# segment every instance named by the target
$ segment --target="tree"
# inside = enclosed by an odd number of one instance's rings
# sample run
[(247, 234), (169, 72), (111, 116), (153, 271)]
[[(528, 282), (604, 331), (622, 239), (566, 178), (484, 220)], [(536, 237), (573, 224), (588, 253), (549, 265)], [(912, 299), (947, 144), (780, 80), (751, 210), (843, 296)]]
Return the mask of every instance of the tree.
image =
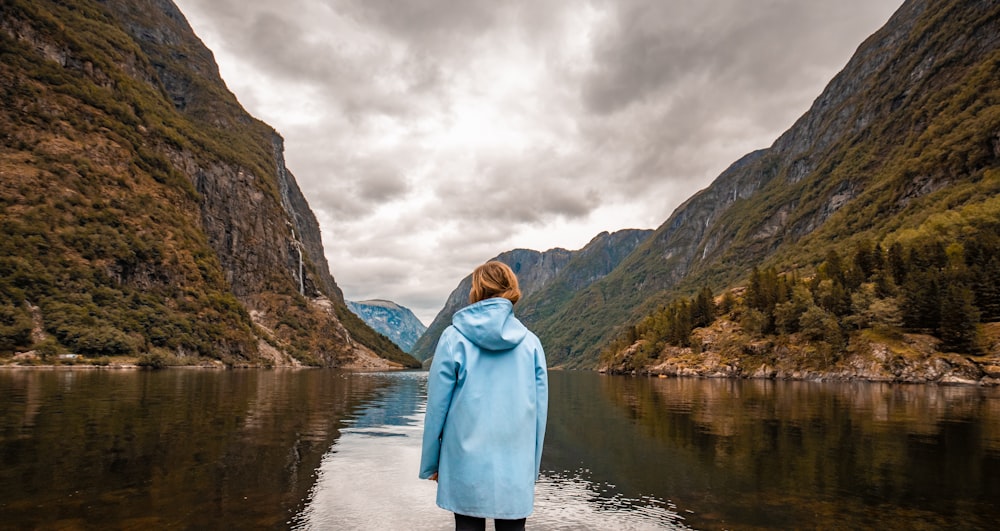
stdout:
[(715, 320), (716, 314), (716, 307), (714, 301), (714, 296), (709, 288), (705, 285), (698, 293), (695, 299), (691, 310), (692, 318), (692, 326), (696, 328), (708, 326)]
[(845, 320), (845, 324), (856, 329), (871, 328), (877, 328), (884, 332), (891, 332), (902, 324), (897, 301), (893, 298), (884, 298), (879, 296), (877, 285), (873, 283), (865, 283), (851, 295), (851, 313)]
[(762, 274), (755, 265), (752, 270), (745, 296), (745, 304), (748, 308), (761, 309), (761, 306), (766, 306), (766, 298), (763, 285)]
[(768, 326), (768, 318), (762, 311), (752, 308), (745, 308), (742, 313), (740, 320), (741, 327), (748, 333), (754, 336), (760, 336), (764, 334)]
[(627, 329), (625, 337), (626, 344), (631, 345), (635, 343), (639, 338), (639, 334), (635, 325), (630, 325)]
[(690, 346), (690, 332), (693, 330), (691, 305), (687, 299), (682, 298), (671, 305), (669, 315), (669, 331), (667, 337), (667, 341), (671, 344), (684, 347)]
[(902, 285), (906, 278), (906, 274), (908, 270), (908, 266), (904, 257), (905, 252), (901, 243), (895, 242), (889, 246), (887, 259), (888, 267), (893, 280), (898, 285)]
[(981, 322), (993, 322), (1000, 321), (1000, 258), (993, 256), (984, 265), (973, 268), (973, 281), (975, 293), (975, 303), (981, 314), (980, 318)]
[(890, 336), (896, 337), (900, 336), (900, 327), (902, 323), (901, 313), (899, 307), (898, 300), (892, 296), (888, 298), (877, 298), (871, 302), (865, 314), (872, 328)]
[(825, 279), (818, 283), (813, 291), (814, 298), (819, 306), (827, 311), (839, 316), (846, 315), (850, 308), (850, 295), (843, 283), (835, 279)]
[(31, 334), (33, 329), (33, 324), (30, 314), (23, 308), (5, 304), (0, 304), (0, 352), (11, 352), (19, 348), (31, 346), (32, 340)]
[(794, 333), (800, 331), (800, 319), (802, 315), (810, 306), (814, 306), (814, 302), (812, 294), (808, 288), (803, 284), (799, 284), (794, 286), (792, 294), (788, 301), (776, 305), (774, 318), (776, 328), (783, 333)]
[(876, 268), (875, 247), (871, 240), (866, 239), (856, 244), (853, 260), (853, 269), (858, 270), (861, 274), (863, 279), (866, 280), (872, 275)]
[(845, 345), (845, 338), (836, 317), (832, 313), (812, 304), (802, 315), (800, 319), (800, 326), (804, 336), (814, 341), (820, 342), (819, 348), (825, 363), (829, 364), (840, 357)]
[(901, 286), (901, 300), (900, 307), (904, 327), (908, 329), (929, 332), (937, 329), (940, 319), (941, 303), (938, 276), (935, 272), (926, 270), (913, 270), (907, 274), (905, 283)]
[(941, 296), (940, 323), (938, 333), (942, 341), (942, 350), (971, 354), (980, 353), (979, 328), (979, 312), (974, 303), (974, 297), (972, 291), (966, 286), (958, 284), (949, 284), (944, 289)]
[(832, 249), (828, 251), (824, 261), (818, 268), (818, 277), (821, 279), (829, 279), (845, 284), (845, 273), (841, 258), (837, 252)]
[(774, 267), (761, 271), (754, 267), (745, 298), (745, 306), (749, 309), (758, 310), (764, 317), (762, 333), (769, 333), (774, 331), (774, 309), (778, 303), (788, 299), (788, 290), (783, 279), (779, 277)]
[(866, 239), (856, 244), (851, 267), (846, 276), (847, 284), (850, 290), (856, 289), (863, 283), (869, 280), (879, 267), (880, 259), (880, 248), (877, 252), (875, 245), (870, 240)]

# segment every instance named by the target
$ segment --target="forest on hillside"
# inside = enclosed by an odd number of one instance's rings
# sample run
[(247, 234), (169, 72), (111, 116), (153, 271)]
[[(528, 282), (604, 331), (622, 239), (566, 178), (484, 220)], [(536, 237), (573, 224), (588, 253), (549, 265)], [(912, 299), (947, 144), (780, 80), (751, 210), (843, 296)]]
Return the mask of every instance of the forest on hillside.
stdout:
[(697, 352), (702, 347), (692, 340), (692, 332), (723, 318), (737, 322), (753, 338), (791, 337), (810, 345), (815, 367), (829, 367), (840, 359), (852, 335), (867, 330), (885, 339), (898, 339), (903, 333), (930, 334), (939, 340), (938, 351), (973, 355), (986, 354), (986, 339), (982, 332), (982, 324), (1000, 322), (1000, 223), (996, 217), (974, 229), (971, 223), (946, 223), (946, 218), (989, 220), (983, 206), (950, 214), (929, 224), (932, 228), (905, 233), (891, 243), (863, 240), (842, 254), (832, 249), (810, 275), (801, 274), (796, 268), (753, 268), (744, 287), (727, 291), (717, 298), (707, 286), (692, 297), (679, 297), (627, 328), (602, 349), (601, 364), (605, 366), (630, 347), (635, 347), (628, 365), (637, 370), (658, 360), (667, 346), (688, 347)]

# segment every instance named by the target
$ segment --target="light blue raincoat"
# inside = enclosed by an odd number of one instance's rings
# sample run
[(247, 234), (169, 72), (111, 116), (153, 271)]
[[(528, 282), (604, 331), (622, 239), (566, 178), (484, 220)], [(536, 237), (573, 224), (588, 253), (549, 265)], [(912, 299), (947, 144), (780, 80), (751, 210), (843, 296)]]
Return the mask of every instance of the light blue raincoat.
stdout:
[(548, 387), (545, 357), (540, 341), (514, 316), (512, 302), (503, 298), (490, 298), (468, 306), (454, 314), (452, 324), (440, 336), (428, 378), (428, 394), (419, 478), (426, 479), (438, 471), (437, 505), (446, 510), (469, 516), (489, 518), (518, 519), (527, 517), (533, 510), (534, 486), (538, 476), (547, 416)]

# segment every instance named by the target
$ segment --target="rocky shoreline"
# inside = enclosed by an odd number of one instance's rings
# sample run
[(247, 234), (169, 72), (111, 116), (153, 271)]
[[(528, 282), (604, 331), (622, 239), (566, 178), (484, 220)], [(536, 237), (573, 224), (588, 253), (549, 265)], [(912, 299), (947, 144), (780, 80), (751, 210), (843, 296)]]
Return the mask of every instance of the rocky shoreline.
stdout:
[[(172, 368), (181, 369), (310, 369), (319, 367), (297, 363), (246, 364), (228, 365), (219, 360), (204, 358), (179, 358), (161, 359), (159, 362), (141, 357), (99, 358), (95, 360), (81, 356), (60, 358), (54, 361), (43, 359), (30, 352), (17, 354), (11, 358), (0, 361), (0, 370), (136, 370)], [(406, 369), (401, 365), (373, 355), (367, 356), (359, 355), (351, 363), (335, 368), (353, 371), (388, 371)]]
[(763, 364), (752, 370), (741, 367), (738, 363), (714, 365), (710, 364), (693, 366), (669, 361), (641, 369), (625, 370), (618, 368), (603, 368), (598, 371), (606, 374), (679, 377), (758, 379), (814, 381), (818, 382), (849, 381), (864, 381), (871, 382), (955, 385), (1000, 386), (1000, 366), (990, 365), (983, 367), (969, 360), (938, 358), (915, 364), (909, 364), (896, 368), (873, 366), (862, 362), (852, 367), (838, 368), (830, 371), (776, 367), (771, 365)]
[(863, 335), (854, 336), (843, 354), (825, 361), (815, 344), (799, 341), (794, 336), (780, 343), (773, 340), (751, 340), (733, 333), (718, 334), (719, 330), (699, 329), (693, 334), (701, 350), (668, 346), (657, 359), (636, 367), (633, 358), (641, 343), (636, 343), (599, 368), (601, 373), (674, 377), (731, 378), (817, 381), (853, 381), (953, 385), (1000, 386), (1000, 352), (992, 344), (986, 355), (974, 356), (938, 352), (936, 348), (939, 342), (930, 335), (906, 334), (891, 340)]

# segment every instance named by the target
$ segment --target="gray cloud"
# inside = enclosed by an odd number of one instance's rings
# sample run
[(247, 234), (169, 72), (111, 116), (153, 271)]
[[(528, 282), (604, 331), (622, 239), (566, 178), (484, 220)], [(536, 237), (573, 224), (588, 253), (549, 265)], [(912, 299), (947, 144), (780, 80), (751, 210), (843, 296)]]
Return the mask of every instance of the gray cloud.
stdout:
[(358, 17), (362, 23), (384, 29), (410, 42), (420, 42), (424, 48), (433, 46), (434, 50), (440, 52), (442, 47), (458, 45), (494, 27), (505, 5), (491, 0), (467, 0), (460, 2), (449, 0), (418, 0), (403, 2), (392, 0), (374, 0), (370, 1), (343, 1), (336, 3), (337, 7)]
[(439, 198), (443, 203), (456, 205), (451, 214), (465, 221), (487, 219), (507, 225), (539, 223), (550, 217), (559, 216), (570, 218), (584, 217), (600, 204), (600, 196), (592, 185), (581, 174), (573, 160), (565, 160), (549, 150), (540, 150), (521, 154), (520, 158), (484, 161), (476, 170), (477, 179), (472, 187), (457, 186), (440, 191)]
[(592, 111), (602, 113), (614, 112), (637, 101), (667, 97), (676, 89), (693, 84), (711, 85), (716, 91), (760, 95), (769, 90), (786, 91), (796, 86), (796, 80), (812, 62), (825, 74), (843, 64), (826, 62), (833, 51), (855, 48), (873, 29), (872, 21), (882, 22), (899, 2), (802, 2), (798, 0), (777, 0), (765, 3), (740, 0), (715, 0), (708, 2), (625, 0), (614, 3), (617, 7), (611, 23), (600, 34), (595, 44), (595, 67), (582, 86), (584, 99)]
[(512, 247), (581, 247), (598, 231), (659, 225), (674, 208), (747, 151), (767, 146), (799, 117), (864, 39), (885, 21), (902, 0), (774, 0), (770, 2), (649, 0), (529, 1), (453, 0), (176, 0), (194, 28), (215, 53), (225, 80), (248, 110), (277, 128), (286, 138), (286, 160), (320, 220), (333, 273), (349, 298), (389, 298), (412, 308), (425, 322), (432, 318), (454, 286), (475, 265)]

